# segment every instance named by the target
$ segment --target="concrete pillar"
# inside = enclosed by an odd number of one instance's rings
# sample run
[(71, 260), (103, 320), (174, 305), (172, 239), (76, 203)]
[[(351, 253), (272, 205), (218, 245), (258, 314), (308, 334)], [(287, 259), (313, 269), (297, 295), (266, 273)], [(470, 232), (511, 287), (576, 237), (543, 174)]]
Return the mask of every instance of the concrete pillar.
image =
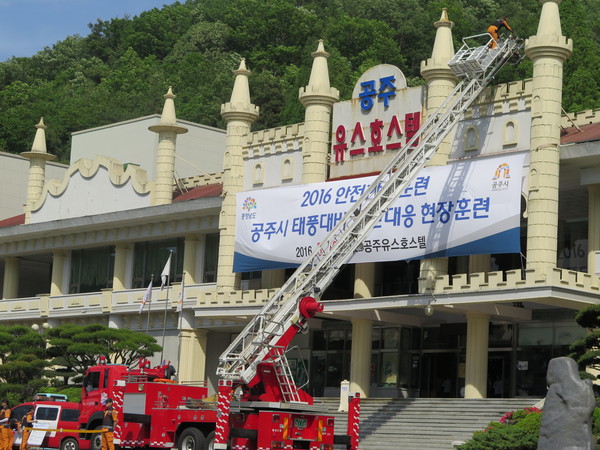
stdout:
[(111, 313), (108, 317), (108, 326), (109, 328), (118, 329), (126, 328), (125, 322), (123, 314), (119, 314)]
[(51, 279), (51, 285), (50, 296), (55, 296), (62, 295), (66, 292), (63, 291), (64, 277), (65, 271), (64, 271), (67, 260), (67, 253), (63, 251), (55, 251), (53, 254), (52, 270)]
[(361, 397), (365, 398), (369, 396), (370, 390), (370, 371), (371, 357), (372, 335), (372, 321), (363, 319), (352, 319), (352, 341), (351, 352), (350, 375), (350, 389), (349, 393), (352, 395), (358, 391)]
[(448, 258), (431, 258), (427, 259), (421, 260), (420, 265), (420, 274), (419, 293), (425, 293), (433, 289), (436, 277), (448, 274)]
[(184, 246), (183, 265), (183, 271), (185, 275), (184, 283), (187, 285), (196, 283), (197, 271), (197, 265), (198, 251), (199, 239), (195, 236), (185, 236)]
[(331, 116), (333, 104), (339, 100), (339, 94), (338, 90), (330, 86), (327, 59), (329, 55), (324, 49), (323, 41), (320, 40), (316, 51), (312, 53), (313, 61), (309, 82), (307, 86), (300, 89), (299, 98), (305, 109), (305, 119), (303, 149), (303, 183), (312, 183), (325, 181), (328, 177), (328, 158), (330, 147)]
[(560, 122), (562, 111), (562, 82), (564, 61), (572, 54), (572, 42), (562, 35), (559, 12), (560, 0), (541, 0), (542, 8), (537, 34), (529, 38), (525, 44), (525, 52), (533, 63), (529, 184), (527, 207), (527, 269), (536, 269), (542, 274), (547, 274), (556, 266), (557, 250), (559, 171)]
[(178, 134), (183, 134), (188, 132), (188, 128), (178, 126), (175, 112), (174, 101), (175, 96), (170, 86), (166, 95), (164, 95), (165, 101), (161, 118), (158, 125), (154, 125), (147, 127), (150, 131), (158, 133), (158, 144), (154, 185), (152, 196), (152, 205), (172, 204), (175, 164), (176, 140)]
[(465, 398), (487, 398), (487, 378), (488, 356), (489, 332), (489, 316), (484, 314), (476, 313), (467, 313), (467, 320), (466, 366), (465, 373)]
[[(372, 331), (372, 321), (363, 319), (352, 319), (352, 339), (350, 373), (350, 395), (359, 392), (362, 397), (368, 397), (370, 390), (370, 373), (371, 353)], [(354, 298), (360, 299), (367, 298), (372, 298), (374, 295), (375, 263), (360, 263), (355, 265)]]
[(375, 263), (360, 263), (355, 265), (354, 297), (355, 298), (370, 298), (374, 297), (375, 269)]
[(131, 281), (129, 276), (128, 278), (129, 269), (129, 263), (133, 250), (133, 243), (120, 243), (115, 246), (114, 274), (113, 275), (113, 291), (123, 290), (131, 288)]
[(221, 291), (239, 288), (240, 276), (232, 272), (235, 240), (236, 202), (236, 194), (244, 189), (244, 164), (242, 152), (245, 140), (250, 132), (251, 124), (259, 117), (259, 108), (251, 104), (248, 79), (250, 72), (246, 67), (244, 58), (235, 72), (236, 76), (230, 102), (221, 105), (221, 114), (227, 123), (226, 145), (224, 162), (222, 203), (219, 226), (220, 230), (219, 253), (217, 275), (217, 290)]
[(180, 349), (178, 373), (178, 380), (183, 383), (196, 381), (204, 381), (206, 377), (206, 359), (207, 339), (208, 331), (201, 329), (193, 329), (185, 328), (180, 331)]
[(5, 257), (4, 260), (4, 276), (2, 294), (3, 292), (3, 299), (11, 299), (18, 298), (19, 274), (20, 258), (16, 257)]
[(594, 185), (588, 186), (588, 267), (588, 273), (593, 274), (600, 273), (600, 267), (596, 267), (596, 252), (600, 250), (600, 185)]
[(46, 145), (45, 130), (47, 127), (44, 122), (42, 117), (36, 127), (36, 133), (31, 151), (21, 153), (22, 156), (30, 160), (30, 164), (28, 176), (27, 198), (24, 206), (25, 218), (25, 224), (30, 223), (31, 213), (36, 203), (38, 202), (42, 195), (45, 182), (45, 171), (46, 161), (54, 160), (56, 156), (47, 153)]

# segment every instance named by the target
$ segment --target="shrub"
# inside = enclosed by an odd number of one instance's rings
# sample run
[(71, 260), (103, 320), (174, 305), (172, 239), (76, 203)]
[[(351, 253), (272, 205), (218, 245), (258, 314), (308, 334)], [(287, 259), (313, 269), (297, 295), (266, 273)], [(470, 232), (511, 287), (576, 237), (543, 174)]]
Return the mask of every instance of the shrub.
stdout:
[(532, 407), (507, 413), (497, 422), (490, 423), (486, 429), (482, 431), (476, 431), (470, 440), (456, 448), (460, 450), (479, 450), (483, 449), (490, 450), (536, 450), (541, 420), (541, 411), (537, 408)]

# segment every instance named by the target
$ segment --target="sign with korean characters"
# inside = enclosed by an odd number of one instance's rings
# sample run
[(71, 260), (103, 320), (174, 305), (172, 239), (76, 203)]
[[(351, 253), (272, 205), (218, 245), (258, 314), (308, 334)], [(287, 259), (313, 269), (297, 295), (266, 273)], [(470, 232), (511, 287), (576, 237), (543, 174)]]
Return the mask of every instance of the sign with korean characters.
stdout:
[[(382, 217), (379, 223), (366, 237), (361, 248), (351, 259), (350, 263), (404, 260), (448, 256), (496, 253), (520, 253), (520, 215), (522, 176), (525, 153), (514, 153), (493, 157), (472, 159), (441, 166), (424, 168)], [(342, 218), (344, 214), (376, 177), (364, 177), (353, 179), (242, 192), (237, 194), (236, 231), (234, 272), (242, 272), (299, 266), (317, 248), (318, 244)]]
[[(376, 66), (366, 71), (357, 82), (350, 100), (334, 104), (332, 118), (332, 147), (331, 151), (332, 177), (374, 172), (372, 167), (374, 158), (387, 161), (393, 157), (400, 151), (405, 151), (405, 145), (420, 127), (423, 115), (423, 87), (408, 88), (405, 77), (398, 67), (383, 64)], [(385, 163), (379, 165), (383, 168)]]

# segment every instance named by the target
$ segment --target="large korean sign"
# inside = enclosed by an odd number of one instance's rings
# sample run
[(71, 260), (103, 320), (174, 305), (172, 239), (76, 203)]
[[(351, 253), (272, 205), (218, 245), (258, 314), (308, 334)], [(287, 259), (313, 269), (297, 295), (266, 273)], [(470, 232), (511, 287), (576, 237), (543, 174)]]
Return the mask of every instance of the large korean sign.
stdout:
[[(452, 163), (448, 165), (424, 168), (383, 216), (376, 227), (366, 237), (361, 248), (351, 259), (350, 263), (404, 260), (433, 257), (496, 253), (520, 253), (520, 201), (524, 153), (519, 153)], [(346, 180), (242, 192), (237, 194), (236, 233), (234, 271), (240, 272), (299, 266), (316, 249), (318, 244), (343, 216), (375, 178), (364, 177)]]
[[(391, 65), (378, 65), (366, 71), (357, 82), (354, 88), (351, 100), (337, 103), (333, 105), (331, 161), (332, 178), (363, 173), (372, 173), (383, 168), (398, 152), (406, 150), (406, 144), (418, 130), (423, 119), (422, 88), (407, 88), (406, 80), (400, 69)], [(375, 164), (374, 159), (380, 160)]]

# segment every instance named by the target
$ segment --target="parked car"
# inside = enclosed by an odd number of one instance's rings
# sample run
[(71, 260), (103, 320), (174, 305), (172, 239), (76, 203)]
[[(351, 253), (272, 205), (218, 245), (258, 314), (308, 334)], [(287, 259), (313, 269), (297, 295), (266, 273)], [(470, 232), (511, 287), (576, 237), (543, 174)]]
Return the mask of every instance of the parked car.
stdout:
[[(30, 436), (30, 443), (37, 447), (50, 448), (64, 450), (89, 450), (89, 440), (79, 440), (77, 431), (79, 428), (78, 417), (79, 419), (79, 403), (59, 400), (60, 401), (44, 401), (27, 402), (16, 406), (12, 408), (12, 416), (20, 421), (29, 406), (35, 406), (34, 418), (37, 422), (34, 424), (36, 428), (46, 428), (53, 431), (46, 431), (44, 437), (40, 436), (41, 431)], [(21, 441), (21, 436), (16, 433), (15, 438), (14, 446), (18, 447)], [(34, 439), (38, 439), (41, 442), (33, 444)]]

